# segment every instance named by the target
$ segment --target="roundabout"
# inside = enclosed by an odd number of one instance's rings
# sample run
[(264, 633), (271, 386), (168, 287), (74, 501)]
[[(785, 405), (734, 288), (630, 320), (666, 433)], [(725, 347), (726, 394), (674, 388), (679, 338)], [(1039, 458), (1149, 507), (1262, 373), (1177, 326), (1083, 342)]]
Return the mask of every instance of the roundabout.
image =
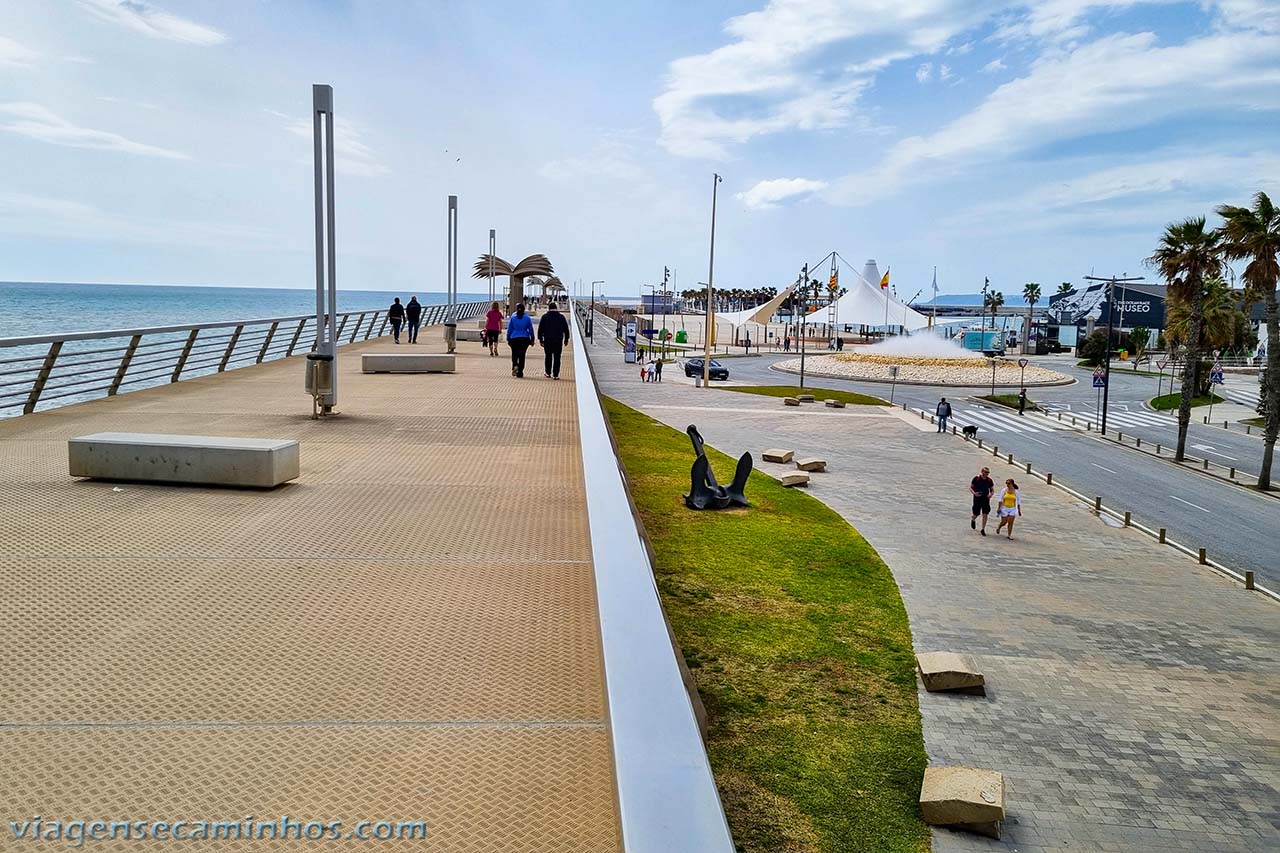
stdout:
[[(905, 384), (968, 387), (992, 385), (992, 362), (984, 357), (946, 357), (857, 353), (841, 353), (806, 357), (805, 369), (807, 375), (862, 381)], [(1073, 384), (1074, 377), (1029, 363), (1023, 371), (1016, 360), (995, 359), (995, 386), (999, 388), (1042, 387)], [(791, 373), (800, 373), (800, 358), (774, 363), (773, 369)], [(892, 374), (892, 367), (898, 367), (896, 379)]]

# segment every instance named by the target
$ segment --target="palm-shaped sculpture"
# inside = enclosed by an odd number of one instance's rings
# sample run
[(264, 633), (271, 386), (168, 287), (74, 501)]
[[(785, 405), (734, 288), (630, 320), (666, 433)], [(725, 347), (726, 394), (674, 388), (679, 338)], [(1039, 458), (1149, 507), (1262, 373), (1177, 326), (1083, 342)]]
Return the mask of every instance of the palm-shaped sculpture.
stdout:
[(1226, 205), (1218, 207), (1217, 212), (1225, 221), (1219, 231), (1223, 239), (1223, 252), (1228, 259), (1249, 261), (1242, 276), (1249, 297), (1263, 301), (1267, 328), (1266, 364), (1262, 374), (1264, 425), (1264, 452), (1258, 483), (1260, 489), (1270, 489), (1270, 475), (1275, 445), (1280, 428), (1280, 307), (1277, 303), (1277, 286), (1280, 279), (1280, 212), (1264, 192), (1255, 194), (1253, 209)]
[(513, 266), (506, 260), (486, 253), (479, 258), (473, 268), (473, 279), (487, 279), (491, 274), (495, 276), (504, 275), (509, 277), (508, 303), (510, 308), (524, 301), (524, 281), (527, 277), (537, 275), (550, 277), (554, 275), (554, 270), (548, 258), (541, 254), (534, 254), (526, 257)]
[(1185, 340), (1186, 355), (1178, 418), (1178, 436), (1175, 459), (1181, 462), (1185, 457), (1185, 446), (1200, 357), (1206, 279), (1221, 275), (1223, 267), (1219, 234), (1206, 229), (1205, 217), (1194, 217), (1168, 225), (1156, 249), (1145, 263), (1160, 274), (1167, 282), (1170, 307), (1179, 306), (1185, 309), (1188, 318)]

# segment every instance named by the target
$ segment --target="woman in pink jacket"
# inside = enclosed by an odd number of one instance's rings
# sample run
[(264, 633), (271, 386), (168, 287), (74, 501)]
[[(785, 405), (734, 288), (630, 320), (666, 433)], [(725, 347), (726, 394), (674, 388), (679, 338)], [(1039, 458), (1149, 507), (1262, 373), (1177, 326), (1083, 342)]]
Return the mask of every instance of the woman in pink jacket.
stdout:
[(491, 356), (498, 356), (498, 342), (501, 334), (503, 315), (499, 308), (499, 303), (495, 301), (486, 315), (485, 336)]

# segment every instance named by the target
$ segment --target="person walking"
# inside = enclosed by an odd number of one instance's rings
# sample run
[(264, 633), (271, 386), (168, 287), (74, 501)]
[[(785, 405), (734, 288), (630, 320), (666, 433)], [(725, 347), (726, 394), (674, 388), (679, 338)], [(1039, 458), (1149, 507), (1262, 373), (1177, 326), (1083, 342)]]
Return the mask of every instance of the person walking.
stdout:
[(404, 306), (400, 304), (400, 300), (397, 296), (388, 310), (388, 317), (392, 326), (394, 341), (395, 344), (400, 344), (400, 331), (404, 320), (405, 314)]
[(570, 341), (570, 330), (567, 319), (558, 310), (555, 302), (549, 302), (546, 311), (539, 323), (537, 337), (544, 351), (544, 376), (558, 380), (561, 367), (562, 349)]
[(499, 356), (498, 343), (502, 327), (503, 314), (499, 307), (499, 303), (494, 301), (486, 315), (485, 330), (485, 338), (491, 357)]
[(972, 506), (971, 529), (976, 529), (978, 515), (982, 516), (981, 535), (986, 536), (985, 529), (987, 525), (991, 507), (990, 499), (994, 490), (994, 483), (990, 476), (989, 468), (983, 467), (979, 475), (972, 478), (969, 489), (972, 496)]
[(950, 404), (944, 396), (937, 405), (935, 411), (936, 420), (938, 433), (945, 433), (947, 429), (947, 422), (953, 412)]
[(1018, 397), (1018, 412), (1020, 416), (1024, 416), (1025, 409), (1027, 402), (1027, 393), (1025, 387), (1020, 390)]
[(1015, 481), (1011, 478), (1006, 480), (1004, 491), (998, 502), (998, 516), (1000, 520), (997, 527), (997, 536), (1007, 524), (1008, 532), (1007, 538), (1011, 540), (1015, 519), (1022, 515), (1019, 490)]
[(523, 379), (527, 349), (534, 343), (534, 329), (531, 317), (525, 313), (525, 305), (521, 303), (516, 306), (514, 314), (508, 319), (507, 336), (507, 342), (511, 351), (512, 369), (512, 375)]
[(419, 327), (420, 327), (422, 308), (415, 295), (410, 297), (410, 300), (404, 308), (407, 325), (408, 341), (411, 345), (417, 343)]
[(789, 335), (784, 336), (784, 352), (790, 352), (791, 348), (791, 339)]

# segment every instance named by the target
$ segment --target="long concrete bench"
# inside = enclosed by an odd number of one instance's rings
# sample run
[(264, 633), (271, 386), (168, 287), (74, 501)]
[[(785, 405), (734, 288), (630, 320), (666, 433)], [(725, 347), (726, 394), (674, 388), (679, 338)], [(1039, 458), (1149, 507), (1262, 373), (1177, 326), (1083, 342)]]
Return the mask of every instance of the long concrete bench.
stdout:
[(107, 432), (73, 438), (68, 441), (69, 467), (71, 476), (116, 480), (172, 482), (264, 488), (273, 487), (299, 477), (299, 442), (295, 440)]
[(458, 328), (456, 331), (456, 339), (460, 341), (467, 341), (476, 342), (484, 340), (484, 329), (474, 329)]
[(441, 354), (406, 352), (402, 353), (367, 353), (362, 355), (362, 373), (423, 373), (438, 372), (451, 373), (455, 371), (455, 356), (451, 354)]

